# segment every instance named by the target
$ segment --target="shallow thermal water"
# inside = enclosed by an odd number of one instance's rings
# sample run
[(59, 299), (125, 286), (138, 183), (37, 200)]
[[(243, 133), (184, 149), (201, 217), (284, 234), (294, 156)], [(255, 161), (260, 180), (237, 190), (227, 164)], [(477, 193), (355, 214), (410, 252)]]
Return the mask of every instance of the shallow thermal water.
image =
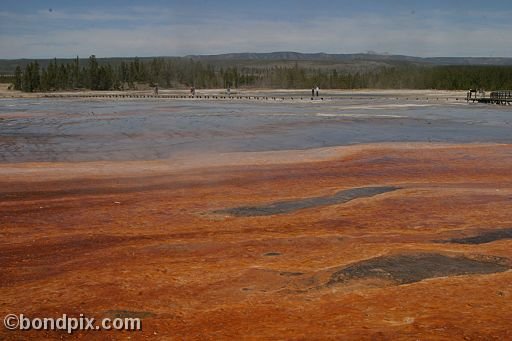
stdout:
[(356, 279), (379, 278), (386, 280), (391, 280), (399, 284), (408, 284), (431, 278), (475, 274), (486, 274), (499, 272), (503, 272), (509, 270), (509, 266), (494, 262), (466, 258), (464, 257), (452, 257), (445, 255), (433, 253), (419, 253), (415, 254), (401, 254), (379, 257), (363, 261), (349, 266), (332, 274), (331, 278), (326, 285), (330, 286)]
[(314, 197), (304, 198), (293, 200), (270, 203), (270, 204), (255, 206), (248, 206), (238, 207), (215, 211), (214, 213), (231, 215), (240, 217), (263, 216), (291, 213), (296, 211), (304, 209), (344, 203), (360, 198), (366, 198), (400, 189), (398, 187), (386, 186), (382, 186), (380, 187), (370, 187), (354, 188), (340, 191), (330, 196)]
[(512, 142), (512, 109), (504, 107), (435, 101), (415, 101), (361, 97), (354, 99), (341, 99), (321, 101), (291, 101), (285, 102), (243, 101), (171, 100), (167, 99), (129, 100), (41, 99), (0, 99), (0, 162), (131, 160), (148, 160), (166, 158), (201, 152), (259, 151), (301, 149), (372, 142), (426, 141), (439, 142)]

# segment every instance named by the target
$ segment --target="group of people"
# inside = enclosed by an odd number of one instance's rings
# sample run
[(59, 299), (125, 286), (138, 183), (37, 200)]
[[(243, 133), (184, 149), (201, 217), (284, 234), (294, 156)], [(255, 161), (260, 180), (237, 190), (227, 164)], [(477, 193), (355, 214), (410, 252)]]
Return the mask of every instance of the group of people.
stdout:
[[(320, 90), (318, 86), (316, 86), (311, 89), (312, 98), (313, 97), (318, 97), (319, 95), (319, 90)], [(193, 85), (190, 89), (190, 94), (193, 96), (197, 95), (196, 94), (196, 89)], [(157, 95), (159, 90), (158, 85), (155, 85), (154, 90), (154, 94)], [(226, 90), (227, 95), (230, 96), (231, 94), (231, 89), (229, 86)]]

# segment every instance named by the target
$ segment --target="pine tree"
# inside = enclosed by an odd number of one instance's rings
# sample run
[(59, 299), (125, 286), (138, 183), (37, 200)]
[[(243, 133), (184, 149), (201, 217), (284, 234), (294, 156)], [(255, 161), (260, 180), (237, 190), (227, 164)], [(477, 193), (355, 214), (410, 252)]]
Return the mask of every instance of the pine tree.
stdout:
[(22, 90), (22, 74), (21, 67), (18, 65), (16, 68), (15, 72), (14, 89), (17, 90)]
[(88, 69), (89, 79), (89, 88), (93, 90), (98, 90), (100, 86), (99, 78), (99, 74), (98, 63), (94, 54), (89, 57)]
[(41, 73), (40, 86), (41, 91), (47, 91), (49, 90), (48, 77), (48, 72), (43, 68)]
[(31, 63), (30, 63), (26, 65), (25, 70), (23, 74), (22, 86), (22, 90), (25, 92), (32, 92), (32, 77), (31, 73), (32, 71), (32, 67)]
[(74, 62), (72, 69), (72, 88), (76, 89), (77, 88), (81, 87), (80, 74), (80, 64), (79, 57), (77, 56)]
[(31, 79), (31, 84), (32, 90), (30, 91), (35, 91), (39, 90), (40, 84), (40, 70), (39, 65), (37, 61), (35, 61), (32, 66)]

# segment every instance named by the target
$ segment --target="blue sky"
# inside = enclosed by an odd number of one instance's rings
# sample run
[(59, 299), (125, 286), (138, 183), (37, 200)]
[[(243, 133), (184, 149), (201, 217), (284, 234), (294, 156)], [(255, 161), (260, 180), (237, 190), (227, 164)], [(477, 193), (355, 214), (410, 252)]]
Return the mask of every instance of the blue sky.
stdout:
[(512, 2), (506, 0), (490, 2), (469, 0), (421, 1), (372, 1), (276, 0), (244, 1), (240, 0), (138, 1), (23, 1), (1, 0), (0, 5), (0, 58), (33, 58), (87, 56), (94, 54), (100, 57), (117, 56), (151, 56), (248, 52), (292, 51), (305, 52), (350, 53), (373, 51), (380, 53), (402, 54), (420, 56), (473, 56), (512, 57)]

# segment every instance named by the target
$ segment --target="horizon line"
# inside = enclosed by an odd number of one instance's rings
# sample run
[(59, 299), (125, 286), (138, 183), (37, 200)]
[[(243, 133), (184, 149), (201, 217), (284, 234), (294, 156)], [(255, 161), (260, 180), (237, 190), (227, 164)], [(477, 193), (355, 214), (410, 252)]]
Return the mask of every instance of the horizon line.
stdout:
[(424, 57), (415, 55), (398, 54), (383, 52), (375, 52), (371, 51), (363, 52), (341, 53), (317, 52), (280, 51), (258, 52), (250, 52), (247, 51), (243, 52), (228, 52), (209, 54), (208, 53), (202, 54), (169, 55), (145, 55), (140, 56), (136, 55), (114, 56), (102, 56), (100, 57), (93, 53), (92, 53), (85, 57), (78, 55), (66, 57), (59, 57), (55, 56), (51, 57), (31, 57), (9, 58), (0, 58), (0, 60), (39, 60), (62, 59), (88, 58), (94, 55), (98, 59), (125, 58), (165, 58), (210, 57), (218, 57), (230, 55), (259, 54), (264, 55), (283, 53), (289, 53), (301, 55), (315, 55), (338, 56), (363, 55), (372, 56), (401, 57), (406, 57), (422, 59), (453, 58), (493, 59), (512, 59), (512, 57), (498, 56), (471, 56), (467, 55), (463, 56), (450, 56), (444, 55)]

